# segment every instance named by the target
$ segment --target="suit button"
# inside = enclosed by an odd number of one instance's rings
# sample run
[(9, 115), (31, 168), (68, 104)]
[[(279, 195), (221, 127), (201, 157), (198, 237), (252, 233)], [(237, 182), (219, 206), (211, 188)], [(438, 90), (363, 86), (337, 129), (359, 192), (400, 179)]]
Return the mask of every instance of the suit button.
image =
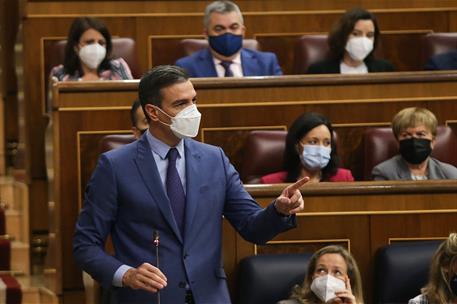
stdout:
[(188, 255), (186, 252), (183, 257), (183, 259), (185, 259), (189, 256)]
[(186, 288), (186, 283), (181, 281), (181, 282), (178, 283), (178, 287), (181, 288)]

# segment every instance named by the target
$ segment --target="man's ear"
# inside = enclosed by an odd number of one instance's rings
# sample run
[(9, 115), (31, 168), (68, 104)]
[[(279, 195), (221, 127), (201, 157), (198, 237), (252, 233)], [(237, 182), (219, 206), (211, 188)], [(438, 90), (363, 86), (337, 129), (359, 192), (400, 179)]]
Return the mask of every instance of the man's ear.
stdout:
[(146, 114), (152, 122), (153, 121), (157, 121), (159, 120), (158, 115), (158, 111), (159, 111), (156, 107), (151, 104), (146, 104), (144, 107)]
[(133, 134), (136, 139), (138, 139), (141, 135), (141, 133), (138, 128), (134, 127), (131, 128)]
[(241, 27), (242, 31), (242, 33), (241, 33), (243, 38), (245, 38), (245, 35), (246, 29), (245, 25), (242, 25), (242, 29)]

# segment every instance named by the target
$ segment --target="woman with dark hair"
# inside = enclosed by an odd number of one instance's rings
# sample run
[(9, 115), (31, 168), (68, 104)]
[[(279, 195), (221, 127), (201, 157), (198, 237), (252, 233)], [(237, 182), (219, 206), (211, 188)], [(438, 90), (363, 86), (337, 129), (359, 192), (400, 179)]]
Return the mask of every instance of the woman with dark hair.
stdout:
[(81, 17), (75, 19), (70, 28), (65, 49), (64, 64), (53, 68), (51, 72), (51, 77), (56, 77), (59, 81), (80, 80), (115, 80), (132, 79), (131, 71), (127, 64), (122, 58), (114, 59), (110, 58), (112, 47), (111, 36), (105, 24), (100, 20), (89, 17)]
[(284, 155), (284, 171), (274, 173), (261, 177), (261, 183), (273, 183), (294, 182), (305, 176), (309, 177), (311, 182), (328, 181), (332, 182), (347, 181), (354, 181), (353, 176), (349, 170), (338, 168), (338, 160), (335, 141), (333, 133), (333, 129), (329, 120), (321, 114), (317, 113), (305, 113), (297, 118), (290, 127), (286, 139), (286, 145)]
[(349, 252), (341, 246), (330, 245), (320, 249), (314, 253), (309, 262), (307, 272), (303, 283), (299, 286), (295, 286), (290, 297), (290, 299), (278, 302), (278, 304), (308, 304), (331, 303), (343, 303), (360, 304), (364, 302), (363, 298), (362, 281), (359, 269), (355, 260)]
[(307, 73), (312, 74), (327, 74), (331, 73), (352, 74), (360, 74), (372, 72), (389, 72), (394, 71), (394, 66), (386, 60), (374, 58), (374, 53), (379, 42), (380, 32), (376, 18), (373, 14), (363, 9), (356, 8), (346, 12), (334, 27), (328, 37), (328, 42), (330, 54), (328, 60), (313, 64), (309, 67)]

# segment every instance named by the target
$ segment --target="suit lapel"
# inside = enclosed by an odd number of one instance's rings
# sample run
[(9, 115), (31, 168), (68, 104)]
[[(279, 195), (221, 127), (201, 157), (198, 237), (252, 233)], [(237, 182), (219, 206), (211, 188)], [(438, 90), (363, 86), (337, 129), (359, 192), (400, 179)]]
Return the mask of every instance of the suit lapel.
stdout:
[(195, 146), (191, 140), (185, 140), (186, 168), (186, 203), (185, 226), (185, 239), (186, 243), (189, 243), (192, 236), (191, 234), (193, 225), (193, 221), (199, 205), (200, 200), (200, 190), (204, 181), (202, 180), (202, 176), (201, 162), (202, 158), (201, 154), (197, 151)]
[(241, 49), (241, 59), (243, 74), (243, 76), (256, 76), (260, 73), (257, 73), (258, 68), (258, 64), (256, 56), (248, 52), (243, 49)]
[(199, 56), (199, 65), (198, 69), (203, 72), (202, 73), (203, 77), (217, 77), (217, 74), (212, 55), (209, 49), (210, 48), (206, 48), (204, 49), (203, 49)]
[(397, 166), (397, 173), (400, 179), (403, 180), (411, 180), (411, 174), (408, 166), (405, 160), (400, 156), (399, 157), (399, 162)]
[(145, 134), (138, 141), (138, 150), (137, 157), (135, 160), (139, 171), (153, 200), (159, 207), (164, 217), (182, 244), (182, 239), (181, 234), (176, 223), (171, 209), (169, 200), (161, 184), (160, 176), (146, 136)]

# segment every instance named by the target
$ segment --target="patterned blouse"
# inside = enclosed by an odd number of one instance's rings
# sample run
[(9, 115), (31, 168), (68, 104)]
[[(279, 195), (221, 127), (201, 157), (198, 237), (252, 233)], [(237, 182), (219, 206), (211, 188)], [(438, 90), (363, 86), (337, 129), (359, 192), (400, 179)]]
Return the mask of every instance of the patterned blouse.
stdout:
[[(110, 60), (110, 69), (101, 71), (100, 74), (100, 80), (124, 80), (133, 79), (130, 69), (124, 59), (120, 58), (116, 59)], [(50, 74), (52, 77), (56, 77), (59, 81), (76, 81), (80, 80), (81, 76), (80, 76), (78, 71), (73, 75), (65, 74), (63, 65), (59, 65), (52, 69)]]

